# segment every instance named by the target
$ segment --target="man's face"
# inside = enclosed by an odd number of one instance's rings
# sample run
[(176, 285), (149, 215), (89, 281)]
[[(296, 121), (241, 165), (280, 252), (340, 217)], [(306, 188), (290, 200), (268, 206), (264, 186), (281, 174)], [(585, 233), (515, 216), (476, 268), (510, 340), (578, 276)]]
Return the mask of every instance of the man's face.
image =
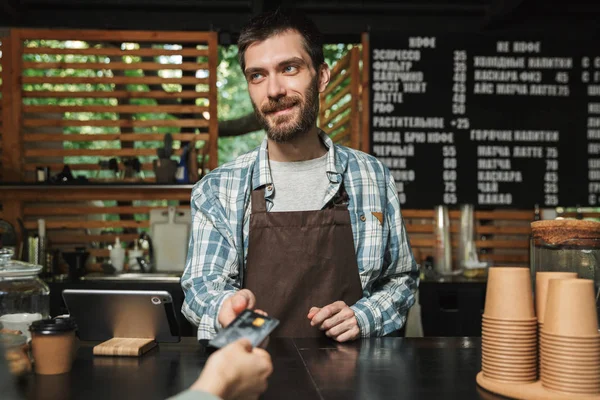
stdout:
[(255, 43), (248, 47), (245, 54), (246, 68), (244, 72), (247, 80), (251, 99), (258, 119), (267, 132), (269, 139), (279, 143), (285, 143), (306, 132), (315, 125), (319, 108), (319, 93), (324, 90), (329, 80), (329, 69), (325, 66), (315, 70), (310, 57), (304, 48), (301, 35), (293, 30), (271, 37), (262, 42)]

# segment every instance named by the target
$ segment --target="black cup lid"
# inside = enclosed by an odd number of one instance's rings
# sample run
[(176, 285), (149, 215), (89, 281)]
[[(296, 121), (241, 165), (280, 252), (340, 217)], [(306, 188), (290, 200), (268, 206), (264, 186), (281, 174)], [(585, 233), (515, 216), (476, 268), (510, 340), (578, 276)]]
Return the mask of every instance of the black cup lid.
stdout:
[(76, 330), (77, 326), (73, 318), (57, 318), (53, 319), (47, 319), (35, 321), (31, 324), (29, 329), (31, 332), (35, 332), (58, 333), (66, 332)]

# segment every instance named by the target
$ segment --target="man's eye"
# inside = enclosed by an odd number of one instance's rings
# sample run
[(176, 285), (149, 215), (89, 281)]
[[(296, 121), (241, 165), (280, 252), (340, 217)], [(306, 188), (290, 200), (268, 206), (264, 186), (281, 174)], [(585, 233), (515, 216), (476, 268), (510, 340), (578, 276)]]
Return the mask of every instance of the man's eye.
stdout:
[(291, 66), (287, 66), (284, 68), (284, 72), (288, 73), (292, 73), (297, 71), (297, 67), (293, 66), (289, 65)]
[(253, 81), (260, 79), (262, 76), (262, 74), (258, 73), (254, 73), (249, 76), (249, 78), (252, 82)]

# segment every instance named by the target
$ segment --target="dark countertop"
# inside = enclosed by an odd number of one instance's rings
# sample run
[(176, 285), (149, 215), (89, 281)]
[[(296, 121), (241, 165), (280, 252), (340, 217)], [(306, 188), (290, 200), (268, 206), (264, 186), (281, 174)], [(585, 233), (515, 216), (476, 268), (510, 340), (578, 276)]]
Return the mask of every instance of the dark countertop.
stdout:
[[(480, 368), (481, 348), (480, 338), (395, 338), (387, 337), (360, 340), (347, 344), (338, 344), (327, 339), (271, 339), (268, 349), (274, 361), (274, 372), (269, 381), (269, 389), (260, 399), (310, 400), (359, 399), (501, 399), (477, 386), (475, 379)], [(167, 398), (187, 388), (196, 380), (207, 358), (207, 354), (194, 338), (184, 338), (180, 344), (161, 344), (141, 358), (92, 356), (92, 348), (95, 343), (82, 343), (70, 373), (52, 376), (29, 375), (21, 381), (20, 391), (28, 399), (73, 399), (100, 400), (138, 399), (147, 400)]]

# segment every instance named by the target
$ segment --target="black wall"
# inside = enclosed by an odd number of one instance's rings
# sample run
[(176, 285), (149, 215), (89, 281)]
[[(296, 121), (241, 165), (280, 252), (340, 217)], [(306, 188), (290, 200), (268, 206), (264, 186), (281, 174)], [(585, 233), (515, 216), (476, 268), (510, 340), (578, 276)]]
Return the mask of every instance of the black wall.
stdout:
[(600, 15), (600, 0), (439, 0), (348, 0), (344, 1), (328, 0), (295, 1), (291, 0), (72, 0), (0, 0), (0, 26), (15, 27), (160, 30), (216, 30), (221, 32), (221, 44), (227, 44), (235, 41), (240, 28), (254, 14), (279, 7), (300, 9), (313, 18), (325, 34), (328, 42), (359, 42), (361, 32), (373, 30), (384, 31), (470, 31), (515, 29), (524, 30), (571, 30), (575, 28), (593, 30), (597, 28)]

